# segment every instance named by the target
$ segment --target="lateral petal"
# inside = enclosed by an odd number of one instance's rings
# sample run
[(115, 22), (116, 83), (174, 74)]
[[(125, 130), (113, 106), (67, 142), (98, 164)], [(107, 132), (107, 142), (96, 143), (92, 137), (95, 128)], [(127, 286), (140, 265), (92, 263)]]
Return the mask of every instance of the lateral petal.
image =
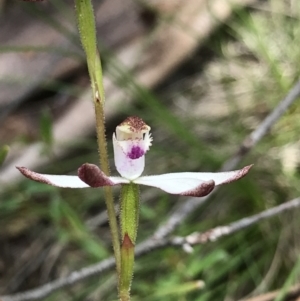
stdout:
[(85, 183), (77, 176), (55, 175), (42, 174), (34, 172), (30, 170), (25, 167), (16, 167), (24, 176), (32, 180), (42, 183), (48, 184), (54, 186), (66, 188), (85, 188), (90, 186)]
[(204, 196), (208, 194), (213, 190), (214, 186), (225, 184), (235, 181), (245, 176), (253, 165), (251, 165), (239, 170), (227, 172), (213, 173), (198, 173), (194, 172), (172, 173), (160, 175), (152, 176), (144, 176), (134, 180), (133, 183), (144, 185), (156, 187), (161, 189), (169, 193), (174, 194), (178, 194), (190, 196), (198, 196), (196, 197)]
[(183, 173), (184, 178), (185, 177), (193, 177), (200, 180), (205, 181), (212, 180), (215, 182), (215, 186), (226, 184), (233, 182), (240, 179), (246, 175), (249, 171), (253, 165), (254, 164), (247, 166), (239, 170), (237, 170), (226, 172), (215, 172), (217, 173), (211, 172), (207, 172), (209, 173), (203, 172), (187, 172)]
[(169, 193), (174, 194), (178, 194), (188, 196), (200, 197), (209, 194), (213, 189), (215, 185), (213, 180), (206, 181), (202, 181), (198, 179), (189, 177), (182, 177), (181, 172), (176, 174), (167, 174), (152, 176), (144, 176), (137, 179), (133, 181), (134, 183), (149, 186), (156, 187), (161, 189)]

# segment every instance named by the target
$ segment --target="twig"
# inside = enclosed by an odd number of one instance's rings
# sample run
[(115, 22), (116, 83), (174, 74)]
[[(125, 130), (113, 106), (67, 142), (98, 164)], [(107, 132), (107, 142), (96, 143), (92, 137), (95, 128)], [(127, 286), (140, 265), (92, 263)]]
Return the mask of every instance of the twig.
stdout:
[(110, 257), (104, 260), (99, 263), (89, 267), (76, 271), (72, 272), (69, 276), (55, 280), (46, 284), (31, 290), (22, 293), (18, 293), (10, 296), (4, 296), (0, 297), (0, 301), (21, 301), (38, 300), (46, 297), (55, 291), (59, 289), (73, 284), (89, 277), (100, 273), (115, 266), (115, 262), (114, 257)]
[[(214, 241), (222, 237), (241, 230), (273, 216), (294, 208), (300, 207), (300, 197), (247, 218), (244, 218), (238, 221), (232, 223), (226, 226), (217, 227), (202, 233), (194, 233), (184, 237), (163, 238), (157, 239), (154, 237), (145, 241), (137, 246), (136, 251), (136, 257), (140, 256), (149, 252), (152, 250), (168, 246), (173, 246), (186, 248), (187, 244), (189, 246), (197, 244), (203, 244)], [(69, 286), (94, 275), (97, 275), (105, 271), (114, 267), (114, 257), (107, 258), (99, 263), (71, 273), (69, 276), (50, 282), (35, 289), (13, 295), (9, 295), (0, 297), (0, 301), (21, 301), (38, 300), (46, 297), (58, 289)]]
[(271, 217), (279, 214), (287, 210), (295, 208), (300, 207), (300, 197), (287, 202), (270, 209), (264, 211), (253, 216), (241, 219), (226, 226), (221, 226), (214, 228), (202, 233), (198, 232), (193, 233), (185, 237), (174, 237), (171, 241), (171, 245), (178, 245), (185, 246), (186, 244), (191, 246), (198, 244), (203, 244), (211, 241), (215, 241), (221, 237), (226, 236), (241, 230), (259, 222), (260, 221)]
[(224, 171), (230, 170), (236, 167), (244, 156), (267, 134), (272, 127), (278, 120), (287, 110), (300, 96), (300, 82), (299, 80), (289, 92), (288, 94), (274, 109), (252, 133), (245, 139), (236, 154), (230, 159), (226, 161), (221, 170)]
[[(231, 170), (236, 168), (239, 163), (248, 153), (268, 132), (271, 128), (293, 103), (295, 101), (300, 97), (300, 81), (298, 81), (288, 94), (274, 109), (261, 123), (251, 134), (246, 137), (241, 145), (235, 155), (224, 163), (220, 171), (226, 171)], [(157, 238), (161, 238), (165, 237), (174, 231), (175, 228), (192, 212), (201, 205), (205, 203), (213, 194), (211, 192), (207, 197), (201, 198), (191, 198), (187, 200), (183, 203), (177, 207), (165, 223), (158, 228), (154, 235)], [(213, 191), (216, 192), (217, 188)]]

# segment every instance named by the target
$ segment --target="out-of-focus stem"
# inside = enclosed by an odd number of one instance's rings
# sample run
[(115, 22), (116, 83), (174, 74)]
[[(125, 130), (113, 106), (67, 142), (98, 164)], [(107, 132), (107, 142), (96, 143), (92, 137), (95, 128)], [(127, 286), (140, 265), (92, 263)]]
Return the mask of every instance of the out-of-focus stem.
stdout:
[(130, 300), (130, 289), (133, 275), (134, 261), (134, 251), (137, 232), (138, 225), (139, 209), (139, 190), (138, 185), (131, 183), (130, 184), (122, 185), (121, 194), (121, 210), (120, 214), (121, 234), (122, 239), (121, 250), (121, 273), (119, 281), (120, 283), (119, 289), (120, 301), (126, 301)]
[(3, 163), (7, 156), (9, 151), (9, 146), (5, 145), (0, 149), (0, 165)]

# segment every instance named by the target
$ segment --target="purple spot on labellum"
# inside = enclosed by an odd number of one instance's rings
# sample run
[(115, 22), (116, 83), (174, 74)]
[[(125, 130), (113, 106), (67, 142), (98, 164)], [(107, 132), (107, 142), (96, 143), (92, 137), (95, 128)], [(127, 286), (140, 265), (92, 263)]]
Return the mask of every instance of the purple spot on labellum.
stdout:
[(130, 152), (127, 154), (130, 159), (137, 159), (143, 156), (146, 153), (138, 146), (133, 146)]

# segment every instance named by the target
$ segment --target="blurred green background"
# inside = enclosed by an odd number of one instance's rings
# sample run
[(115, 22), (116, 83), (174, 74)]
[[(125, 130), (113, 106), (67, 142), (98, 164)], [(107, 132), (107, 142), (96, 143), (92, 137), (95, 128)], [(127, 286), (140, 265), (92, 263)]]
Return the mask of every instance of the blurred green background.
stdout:
[[(115, 127), (129, 115), (139, 115), (152, 129), (154, 143), (146, 158), (146, 174), (186, 171), (215, 171), (236, 152), (243, 140), (283, 98), (299, 77), (300, 47), (300, 2), (296, 0), (242, 1), (103, 0), (94, 1), (99, 43), (105, 74), (107, 135), (109, 144), (112, 174), (117, 174), (113, 162), (111, 139)], [(105, 206), (101, 189), (60, 189), (22, 179), (13, 166), (20, 165), (46, 173), (75, 174), (78, 167), (85, 162), (98, 163), (89, 80), (75, 22), (73, 1), (62, 0), (44, 1), (34, 3), (2, 0), (0, 15), (0, 146), (10, 145), (9, 155), (0, 168), (0, 295), (10, 294), (31, 289), (106, 258), (112, 254), (108, 224), (105, 215)], [(220, 300), (238, 300), (298, 283), (300, 276), (299, 256), (300, 244), (299, 210), (294, 210), (212, 243), (195, 247), (191, 255), (173, 246), (153, 251), (137, 259), (132, 290), (133, 300), (193, 300), (197, 301)], [(183, 222), (173, 234), (184, 235), (226, 224), (275, 206), (299, 196), (300, 160), (300, 104), (296, 102), (268, 134), (244, 159), (239, 167), (255, 163), (247, 178), (222, 188)], [(141, 191), (142, 203), (138, 243), (150, 236), (186, 198), (168, 195), (158, 190), (143, 187)], [(116, 300), (116, 278), (113, 270), (54, 293), (44, 300)], [(199, 289), (199, 281), (203, 281), (206, 287)], [(114, 191), (118, 201), (118, 189)]]

